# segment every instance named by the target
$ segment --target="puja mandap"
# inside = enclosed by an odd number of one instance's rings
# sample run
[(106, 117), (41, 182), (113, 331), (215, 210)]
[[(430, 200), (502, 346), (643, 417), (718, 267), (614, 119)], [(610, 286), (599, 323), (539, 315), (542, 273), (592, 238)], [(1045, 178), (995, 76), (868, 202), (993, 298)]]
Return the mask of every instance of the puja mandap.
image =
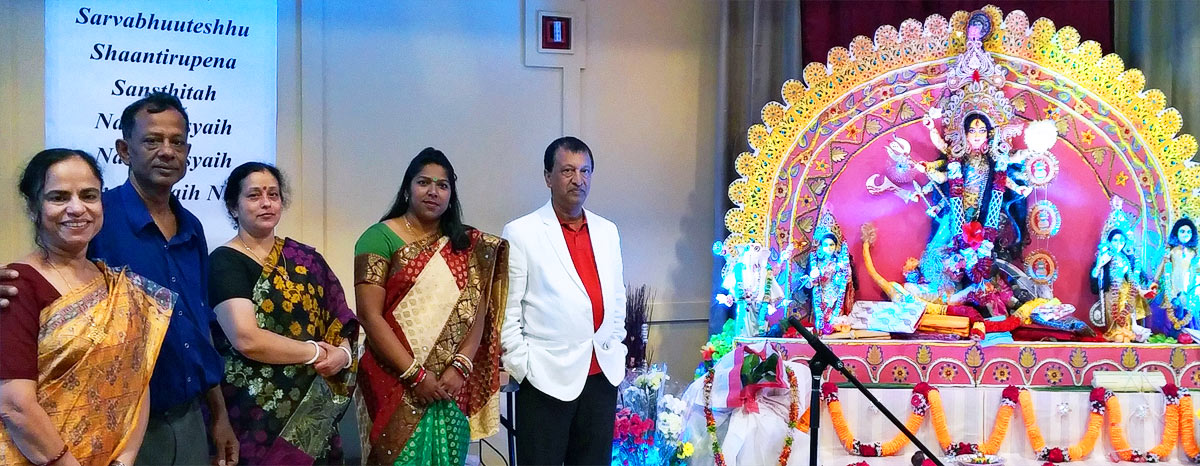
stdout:
[[(735, 206), (724, 217), (730, 235), (713, 250), (726, 259), (723, 303), (736, 309), (732, 330), (738, 346), (766, 342), (789, 361), (803, 361), (813, 352), (791, 327), (804, 326), (820, 337), (925, 438), (951, 455), (983, 453), (1018, 464), (1051, 461), (1185, 461), (1200, 454), (1194, 436), (1192, 403), (1186, 389), (1200, 387), (1200, 277), (1193, 218), (1200, 213), (1200, 167), (1192, 161), (1198, 145), (1192, 135), (1180, 134), (1181, 118), (1159, 90), (1144, 90), (1144, 75), (1068, 27), (989, 6), (980, 10), (880, 26), (872, 39), (862, 36), (828, 53), (828, 63), (808, 63), (800, 79), (782, 85), (782, 101), (765, 104), (761, 121), (747, 130), (750, 149), (735, 159), (739, 177), (727, 190)], [(828, 385), (822, 409), (825, 415), (822, 460), (829, 464), (852, 463), (856, 456), (906, 455), (912, 451), (886, 423), (862, 421), (877, 416), (858, 395)], [(1149, 393), (1115, 393), (1096, 384), (1100, 373), (1126, 374), (1124, 383), (1154, 387)], [(843, 382), (841, 375), (826, 373), (829, 383)]]

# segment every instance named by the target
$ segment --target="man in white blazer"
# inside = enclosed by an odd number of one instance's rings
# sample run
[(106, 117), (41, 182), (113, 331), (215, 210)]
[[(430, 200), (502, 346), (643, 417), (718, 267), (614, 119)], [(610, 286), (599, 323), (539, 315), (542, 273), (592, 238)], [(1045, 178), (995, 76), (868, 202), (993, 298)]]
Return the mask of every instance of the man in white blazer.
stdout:
[(517, 394), (517, 459), (522, 466), (545, 465), (608, 465), (611, 460), (611, 444), (615, 416), (616, 388), (625, 375), (625, 291), (618, 231), (613, 223), (582, 207), (589, 191), (594, 161), (587, 145), (575, 137), (563, 137), (549, 144), (544, 155), (545, 179), (551, 193), (551, 201), (536, 211), (508, 223), (501, 234), (509, 243), (509, 291), (501, 338), (504, 368), (521, 384)]

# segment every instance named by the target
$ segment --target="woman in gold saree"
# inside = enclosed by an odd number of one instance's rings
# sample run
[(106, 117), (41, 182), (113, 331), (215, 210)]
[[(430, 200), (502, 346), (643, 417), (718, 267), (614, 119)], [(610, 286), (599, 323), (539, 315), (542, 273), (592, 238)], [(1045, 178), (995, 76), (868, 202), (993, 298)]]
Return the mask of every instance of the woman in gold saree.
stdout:
[(82, 151), (50, 148), (35, 155), (21, 175), (20, 190), (35, 226), (35, 238), (40, 250), (7, 267), (21, 274), (12, 284), (19, 290), (8, 308), (0, 309), (0, 402), (0, 465), (132, 465), (141, 444), (149, 413), (149, 382), (170, 317), (174, 296), (170, 291), (125, 270), (111, 268), (86, 258), (87, 245), (103, 224), (103, 212), (100, 199), (102, 180), (96, 160)]
[(427, 147), (413, 159), (406, 172), (396, 201), (387, 215), (360, 237), (355, 248), (355, 289), (358, 315), (368, 339), (360, 364), (360, 427), (367, 464), (448, 466), (464, 464), (469, 441), (495, 434), (498, 422), (499, 354), (499, 331), (507, 288), (507, 245), (502, 239), (462, 225), (453, 167), (441, 152)]

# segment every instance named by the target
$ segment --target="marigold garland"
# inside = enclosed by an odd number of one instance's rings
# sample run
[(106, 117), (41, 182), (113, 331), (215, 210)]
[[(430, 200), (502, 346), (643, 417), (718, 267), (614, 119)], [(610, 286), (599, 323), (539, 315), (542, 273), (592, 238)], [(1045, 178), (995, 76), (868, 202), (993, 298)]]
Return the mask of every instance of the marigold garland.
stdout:
[[(831, 418), (836, 434), (845, 448), (850, 454), (864, 457), (891, 456), (896, 454), (908, 444), (909, 440), (902, 432), (887, 442), (863, 443), (855, 439), (844, 417), (836, 384), (829, 382), (822, 384), (822, 398), (829, 410)], [(913, 411), (904, 425), (910, 432), (914, 432), (920, 427), (929, 408), (929, 404), (927, 394), (932, 387), (925, 383), (921, 383), (914, 388), (911, 401)]]
[(1116, 451), (1114, 455), (1122, 461), (1145, 462), (1158, 462), (1167, 458), (1174, 449), (1179, 436), (1180, 412), (1180, 396), (1178, 388), (1173, 384), (1167, 384), (1161, 389), (1166, 399), (1166, 412), (1164, 420), (1164, 428), (1160, 444), (1145, 452), (1132, 449), (1124, 434), (1124, 430), (1121, 424), (1122, 417), (1119, 404), (1115, 396), (1108, 392), (1109, 396), (1106, 404), (1109, 414), (1108, 428), (1110, 441)]
[(1184, 452), (1188, 460), (1193, 463), (1200, 463), (1200, 448), (1195, 437), (1195, 427), (1193, 411), (1193, 402), (1192, 397), (1186, 388), (1180, 388), (1180, 408), (1179, 406), (1180, 417), (1179, 422), (1180, 428), (1179, 434), (1182, 439)]
[(985, 443), (979, 444), (963, 442), (953, 443), (951, 439), (945, 417), (940, 391), (934, 388), (927, 394), (930, 402), (931, 419), (939, 445), (947, 455), (959, 455), (976, 454), (995, 455), (998, 451), (1009, 430), (1012, 417), (1018, 402), (1018, 389), (1014, 386), (1009, 386), (1004, 390), (994, 426)]
[(811, 406), (806, 408), (804, 412), (800, 417), (797, 424), (797, 429), (804, 433), (809, 433), (810, 428)]
[[(1108, 437), (1117, 452), (1109, 456), (1113, 461), (1158, 462), (1167, 458), (1174, 449), (1179, 437), (1183, 437), (1183, 446), (1188, 459), (1193, 463), (1200, 463), (1200, 445), (1195, 437), (1195, 425), (1192, 413), (1193, 401), (1189, 392), (1170, 383), (1162, 388), (1167, 403), (1162, 440), (1158, 445), (1145, 452), (1132, 449), (1124, 435), (1120, 406), (1114, 393), (1104, 388), (1094, 388), (1089, 395), (1089, 419), (1084, 437), (1077, 443), (1069, 447), (1047, 447), (1037, 423), (1031, 391), (1010, 385), (1004, 390), (994, 426), (987, 440), (982, 444), (961, 442), (956, 444), (951, 440), (939, 391), (925, 382), (914, 387), (911, 401), (913, 409), (905, 425), (908, 429), (915, 432), (920, 426), (927, 412), (930, 416), (939, 444), (948, 455), (978, 454), (996, 455), (1006, 437), (1015, 410), (1020, 407), (1030, 445), (1037, 454), (1037, 459), (1048, 464), (1082, 460), (1091, 454), (1099, 438), (1106, 416)], [(828, 408), (835, 431), (844, 448), (852, 455), (871, 457), (895, 455), (908, 444), (908, 438), (901, 433), (888, 442), (863, 443), (855, 438), (845, 419), (835, 383), (828, 382), (822, 385), (822, 399)], [(797, 428), (807, 427), (806, 423), (798, 424)], [(808, 419), (807, 410), (803, 418)]]
[(1106, 407), (1112, 407), (1105, 402), (1115, 402), (1115, 398), (1110, 390), (1102, 388), (1094, 388), (1089, 396), (1090, 406), (1090, 413), (1087, 428), (1084, 437), (1078, 443), (1067, 448), (1057, 447), (1047, 447), (1037, 425), (1031, 393), (1027, 390), (1021, 389), (1018, 398), (1026, 430), (1032, 449), (1037, 453), (1037, 460), (1056, 463), (1083, 460), (1091, 453), (1099, 436), (1102, 423), (1104, 419)]

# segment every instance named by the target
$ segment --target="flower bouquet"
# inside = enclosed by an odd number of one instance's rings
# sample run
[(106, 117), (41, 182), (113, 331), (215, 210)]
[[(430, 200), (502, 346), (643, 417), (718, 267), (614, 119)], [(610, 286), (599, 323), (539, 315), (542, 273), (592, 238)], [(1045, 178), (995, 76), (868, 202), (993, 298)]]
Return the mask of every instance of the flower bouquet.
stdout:
[(664, 366), (652, 365), (646, 369), (633, 369), (619, 388), (619, 395), (613, 442), (613, 464), (622, 466), (643, 465), (682, 465), (694, 453), (694, 446), (683, 439), (685, 403), (667, 392), (667, 384), (670, 379)]

